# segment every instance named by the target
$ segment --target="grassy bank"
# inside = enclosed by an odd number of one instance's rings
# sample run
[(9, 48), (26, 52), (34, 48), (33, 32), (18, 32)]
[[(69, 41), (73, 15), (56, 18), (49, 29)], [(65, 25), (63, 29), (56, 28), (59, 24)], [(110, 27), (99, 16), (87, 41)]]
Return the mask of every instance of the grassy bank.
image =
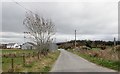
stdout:
[(51, 70), (53, 63), (57, 60), (57, 56), (58, 57), (60, 52), (58, 51), (54, 52), (49, 53), (47, 56), (45, 56), (41, 57), (41, 59), (34, 62), (33, 63), (30, 67), (29, 65), (25, 67), (24, 68), (23, 72), (27, 72), (25, 71), (29, 72), (27, 71), (34, 72), (49, 72)]
[[(25, 53), (26, 55), (25, 61), (25, 65), (23, 65), (23, 57), (15, 57), (13, 58), (14, 60), (13, 59), (14, 63), (13, 64), (14, 68), (14, 72), (46, 72), (50, 71), (50, 70), (52, 66), (52, 65), (55, 61), (59, 55), (60, 52), (58, 51), (53, 52), (49, 52), (48, 55), (45, 56), (41, 55), (40, 55), (38, 60), (38, 55), (34, 53), (34, 57), (32, 53), (33, 52), (35, 51), (31, 50), (3, 50), (3, 52), (2, 50), (3, 54), (16, 53), (17, 56), (22, 55), (22, 53)], [(12, 59), (8, 56), (9, 57), (2, 57), (2, 68), (3, 72), (6, 72), (11, 71), (12, 66), (10, 65), (12, 65), (11, 60)], [(30, 56), (28, 55), (30, 52)]]
[(89, 54), (84, 54), (79, 52), (75, 50), (69, 50), (69, 51), (82, 57), (89, 61), (102, 66), (112, 69), (119, 71), (120, 69), (120, 62), (118, 61), (107, 60), (102, 58), (90, 56)]

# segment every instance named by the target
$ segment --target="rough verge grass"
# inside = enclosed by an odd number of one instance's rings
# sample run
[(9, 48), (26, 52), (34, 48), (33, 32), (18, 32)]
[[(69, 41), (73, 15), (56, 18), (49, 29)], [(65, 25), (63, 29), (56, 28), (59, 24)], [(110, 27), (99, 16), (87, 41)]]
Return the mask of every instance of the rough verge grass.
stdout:
[[(59, 55), (60, 51), (57, 51), (53, 52), (49, 52), (48, 55), (44, 56), (41, 55), (39, 60), (37, 56), (32, 57), (31, 55), (31, 57), (27, 57), (26, 60), (26, 62), (24, 66), (23, 63), (23, 58), (22, 57), (18, 57), (14, 58), (14, 72), (46, 72), (50, 71), (51, 68), (53, 63), (54, 63)], [(2, 60), (2, 66), (3, 72), (8, 72), (11, 68), (11, 58), (7, 57), (8, 58), (3, 57)], [(32, 52), (33, 52), (33, 51), (29, 51), (25, 53)], [(18, 51), (21, 53), (22, 52), (25, 52), (21, 50), (22, 51)], [(7, 50), (5, 51), (6, 53), (7, 51)], [(12, 51), (13, 50), (10, 51), (11, 53)], [(9, 49), (8, 51), (9, 53)]]
[(73, 52), (73, 50), (69, 50), (69, 51), (82, 57), (88, 60), (89, 61), (102, 66), (112, 69), (119, 71), (120, 71), (120, 61), (107, 60), (102, 58), (90, 56), (89, 54), (84, 54), (74, 50)]

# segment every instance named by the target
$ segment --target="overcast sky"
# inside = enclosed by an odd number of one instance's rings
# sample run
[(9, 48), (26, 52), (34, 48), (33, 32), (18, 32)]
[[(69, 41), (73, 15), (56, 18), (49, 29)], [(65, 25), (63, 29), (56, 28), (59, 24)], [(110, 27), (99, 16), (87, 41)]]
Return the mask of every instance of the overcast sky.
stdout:
[[(55, 24), (56, 32), (55, 37), (57, 42), (72, 40), (74, 39), (74, 31), (76, 28), (77, 32), (77, 39), (84, 40), (84, 39), (97, 40), (113, 40), (114, 37), (118, 37), (118, 3), (116, 2), (20, 2), (21, 5), (30, 10), (37, 13), (41, 16), (52, 19), (53, 23)], [(24, 37), (23, 31), (24, 33), (25, 29), (25, 28), (22, 23), (23, 23), (24, 18), (26, 10), (13, 2), (5, 2), (3, 3), (2, 4), (2, 31), (0, 31), (0, 36), (3, 36), (0, 38), (0, 42), (2, 38), (2, 42), (7, 43), (12, 42), (23, 43), (24, 41), (23, 37)]]

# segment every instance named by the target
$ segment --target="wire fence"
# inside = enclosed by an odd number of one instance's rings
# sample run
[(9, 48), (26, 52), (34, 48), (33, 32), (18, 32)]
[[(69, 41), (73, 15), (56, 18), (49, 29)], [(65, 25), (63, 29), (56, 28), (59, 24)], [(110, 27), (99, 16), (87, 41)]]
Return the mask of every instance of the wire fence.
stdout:
[(8, 68), (7, 67), (8, 71), (9, 72), (14, 72), (17, 66), (20, 66), (25, 67), (32, 64), (34, 61), (39, 60), (40, 60), (40, 58), (42, 55), (41, 56), (39, 52), (34, 52), (30, 53), (26, 53), (14, 54), (12, 54), (8, 53), (10, 54), (3, 54), (2, 57), (2, 64), (3, 66), (7, 66)]

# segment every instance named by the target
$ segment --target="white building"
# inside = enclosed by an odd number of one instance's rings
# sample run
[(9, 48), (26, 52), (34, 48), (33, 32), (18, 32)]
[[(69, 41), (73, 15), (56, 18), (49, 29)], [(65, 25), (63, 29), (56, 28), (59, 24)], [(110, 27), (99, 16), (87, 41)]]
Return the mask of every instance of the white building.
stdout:
[(35, 44), (30, 42), (25, 42), (27, 43), (23, 43), (21, 47), (21, 49), (35, 49)]
[(9, 43), (8, 45), (7, 43), (7, 48), (20, 48), (20, 45), (16, 43)]

